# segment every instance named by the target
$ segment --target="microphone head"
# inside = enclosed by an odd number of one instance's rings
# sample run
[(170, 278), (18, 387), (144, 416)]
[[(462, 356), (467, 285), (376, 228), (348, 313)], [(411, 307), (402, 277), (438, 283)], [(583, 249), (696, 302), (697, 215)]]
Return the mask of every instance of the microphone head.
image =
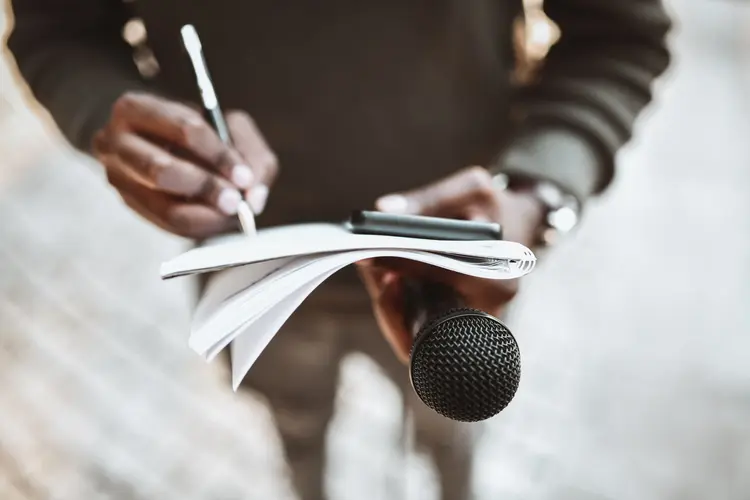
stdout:
[(427, 322), (415, 337), (410, 359), (410, 376), (414, 390), (424, 403), (438, 413), (453, 420), (464, 422), (477, 422), (494, 416), (504, 409), (514, 397), (520, 381), (520, 352), (514, 336), (500, 320), (482, 311), (465, 308), (451, 310)]

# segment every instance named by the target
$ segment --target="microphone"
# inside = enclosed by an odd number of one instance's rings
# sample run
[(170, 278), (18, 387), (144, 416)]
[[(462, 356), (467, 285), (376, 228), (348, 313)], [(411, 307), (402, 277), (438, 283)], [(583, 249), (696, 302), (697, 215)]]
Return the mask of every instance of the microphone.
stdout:
[[(494, 416), (504, 409), (514, 397), (520, 381), (520, 352), (514, 336), (500, 320), (485, 312), (466, 307), (462, 298), (451, 287), (438, 283), (404, 280), (405, 318), (414, 338), (410, 359), (410, 378), (412, 386), (419, 398), (429, 407), (438, 413), (453, 420), (465, 422), (477, 422)], [(352, 213), (348, 222), (349, 229), (357, 234), (449, 240), (502, 240), (502, 226), (492, 223), (410, 215), (384, 213), (358, 210)]]
[(500, 320), (485, 312), (465, 307), (463, 300), (451, 287), (438, 283), (404, 280), (405, 316), (414, 338), (410, 356), (410, 378), (412, 386), (419, 398), (430, 408), (449, 419), (462, 422), (478, 422), (494, 416), (504, 409), (514, 397), (520, 382), (520, 351), (514, 336)]

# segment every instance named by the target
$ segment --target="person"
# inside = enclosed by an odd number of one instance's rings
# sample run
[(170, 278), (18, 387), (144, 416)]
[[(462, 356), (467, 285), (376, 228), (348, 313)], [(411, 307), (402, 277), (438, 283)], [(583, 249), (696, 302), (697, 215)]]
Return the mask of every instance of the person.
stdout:
[[(91, 0), (13, 0), (15, 25), (7, 43), (36, 99), (47, 108), (70, 143), (101, 161), (111, 184), (130, 208), (166, 231), (198, 241), (237, 229), (237, 204), (246, 197), (262, 226), (344, 218), (351, 210), (373, 206), (383, 211), (501, 222), (505, 237), (538, 249), (553, 234), (567, 231), (588, 199), (602, 192), (613, 179), (615, 153), (630, 139), (635, 119), (651, 99), (651, 84), (670, 64), (665, 40), (672, 23), (659, 0), (593, 2), (582, 0), (547, 0), (544, 10), (563, 33), (535, 80), (520, 86), (514, 79), (513, 25), (524, 9), (521, 0), (362, 2), (214, 1), (210, 2)], [(341, 272), (312, 296), (262, 355), (245, 385), (264, 393), (276, 419), (297, 490), (304, 499), (325, 498), (323, 482), (325, 432), (332, 416), (339, 363), (345, 354), (355, 349), (369, 353), (410, 399), (404, 364), (411, 342), (401, 314), (401, 277), (426, 275), (454, 286), (471, 306), (499, 315), (518, 291), (518, 282), (487, 282), (396, 261), (375, 261), (357, 265), (363, 288), (353, 272)], [(469, 498), (472, 443), (468, 430), (414, 404), (418, 442), (430, 451), (440, 472), (443, 499)], [(197, 28), (232, 137), (232, 145), (223, 144), (195, 106), (199, 99), (189, 60), (180, 46), (180, 28), (186, 23)], [(147, 28), (147, 45), (158, 63), (158, 74), (150, 78), (138, 71), (133, 49), (123, 38), (124, 25), (137, 17)], [(293, 381), (279, 375), (278, 365), (295, 371)]]

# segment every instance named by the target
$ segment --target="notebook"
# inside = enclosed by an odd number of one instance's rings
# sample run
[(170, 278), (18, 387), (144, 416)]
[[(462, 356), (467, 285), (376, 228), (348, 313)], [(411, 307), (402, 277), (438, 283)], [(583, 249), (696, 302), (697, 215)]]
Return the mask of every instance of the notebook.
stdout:
[(235, 390), (265, 348), (295, 310), (316, 288), (337, 271), (360, 260), (382, 257), (395, 257), (417, 261), (474, 277), (490, 279), (514, 279), (525, 275), (533, 270), (537, 258), (527, 247), (514, 242), (494, 240), (472, 241), (446, 241), (389, 236), (354, 234), (344, 224), (324, 223), (309, 223), (261, 229), (254, 238), (239, 234), (213, 239), (202, 246), (190, 250), (162, 264), (161, 275), (164, 280), (203, 273), (212, 273), (193, 315), (189, 340), (190, 347), (210, 362), (225, 348), (231, 349), (232, 385)]

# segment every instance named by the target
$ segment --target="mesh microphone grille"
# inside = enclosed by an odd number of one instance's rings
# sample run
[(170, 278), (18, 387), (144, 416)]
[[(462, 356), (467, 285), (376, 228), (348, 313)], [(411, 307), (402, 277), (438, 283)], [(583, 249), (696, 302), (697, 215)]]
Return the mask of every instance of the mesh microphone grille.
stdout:
[(512, 401), (520, 381), (520, 353), (515, 339), (509, 330), (496, 319), (481, 311), (469, 309), (455, 309), (426, 324), (419, 333), (411, 354), (411, 374), (413, 387), (420, 398), (425, 404), (443, 416), (457, 421), (474, 422), (488, 419), (501, 411)]

